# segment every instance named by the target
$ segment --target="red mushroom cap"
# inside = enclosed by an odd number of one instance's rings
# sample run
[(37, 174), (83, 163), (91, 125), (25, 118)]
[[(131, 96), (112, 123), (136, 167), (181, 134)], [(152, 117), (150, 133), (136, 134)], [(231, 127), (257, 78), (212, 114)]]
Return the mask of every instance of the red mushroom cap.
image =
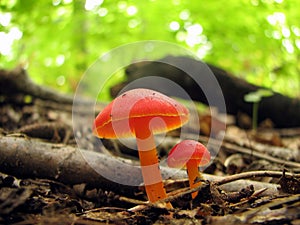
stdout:
[(173, 99), (158, 92), (152, 90), (139, 88), (128, 91), (119, 96), (102, 110), (95, 119), (94, 124), (93, 131), (98, 137), (105, 138), (115, 138), (134, 137), (135, 135), (134, 127), (136, 123), (144, 124), (150, 128), (154, 134), (156, 133), (160, 133), (175, 129), (180, 127), (188, 121), (189, 116), (189, 112), (187, 108)]
[(167, 163), (169, 167), (179, 168), (183, 168), (186, 167), (187, 162), (193, 160), (195, 160), (198, 166), (203, 166), (209, 163), (211, 158), (210, 153), (204, 145), (196, 141), (192, 140), (184, 140), (173, 147), (169, 153), (167, 160)]

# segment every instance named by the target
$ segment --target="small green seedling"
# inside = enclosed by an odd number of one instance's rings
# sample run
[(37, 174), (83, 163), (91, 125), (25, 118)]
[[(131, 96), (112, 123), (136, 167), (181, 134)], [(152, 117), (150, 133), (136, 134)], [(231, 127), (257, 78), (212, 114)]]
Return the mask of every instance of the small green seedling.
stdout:
[(259, 102), (265, 97), (269, 97), (273, 95), (274, 94), (271, 90), (263, 89), (258, 89), (257, 91), (251, 92), (247, 94), (244, 96), (244, 100), (247, 102), (249, 102), (253, 103), (252, 118), (252, 129), (255, 130), (257, 129), (258, 117), (258, 110)]

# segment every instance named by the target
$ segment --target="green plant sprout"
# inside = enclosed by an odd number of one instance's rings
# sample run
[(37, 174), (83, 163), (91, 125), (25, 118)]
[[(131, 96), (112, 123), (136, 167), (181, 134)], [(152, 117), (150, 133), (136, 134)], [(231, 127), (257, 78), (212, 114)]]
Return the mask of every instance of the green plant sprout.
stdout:
[(271, 90), (263, 89), (259, 89), (257, 90), (249, 93), (244, 96), (244, 101), (248, 102), (253, 103), (252, 116), (252, 129), (255, 130), (257, 129), (258, 118), (258, 114), (259, 102), (265, 97), (269, 97), (273, 95), (274, 94)]

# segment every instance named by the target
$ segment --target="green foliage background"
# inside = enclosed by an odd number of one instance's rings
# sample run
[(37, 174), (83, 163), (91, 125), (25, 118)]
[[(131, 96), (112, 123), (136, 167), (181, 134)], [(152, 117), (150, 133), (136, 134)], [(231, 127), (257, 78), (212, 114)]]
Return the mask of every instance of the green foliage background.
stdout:
[(192, 50), (201, 57), (204, 61), (212, 63), (252, 82), (292, 96), (300, 96), (300, 2), (296, 0), (194, 0), (187, 1), (181, 0), (144, 0), (140, 1), (124, 0), (51, 0), (0, 0), (0, 45), (7, 42), (8, 50), (0, 49), (0, 67), (8, 69), (21, 63), (28, 69), (31, 76), (36, 82), (54, 87), (67, 92), (74, 92), (77, 84), (86, 69), (100, 56), (107, 51), (120, 45), (142, 40), (161, 40), (179, 44)]

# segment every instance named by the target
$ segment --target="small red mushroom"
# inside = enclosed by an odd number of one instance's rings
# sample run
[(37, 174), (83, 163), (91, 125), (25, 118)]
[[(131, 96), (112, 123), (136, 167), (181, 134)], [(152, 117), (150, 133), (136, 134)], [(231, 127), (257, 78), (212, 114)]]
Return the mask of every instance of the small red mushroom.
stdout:
[[(199, 171), (198, 167), (206, 165), (209, 163), (211, 158), (210, 153), (204, 145), (196, 141), (192, 140), (184, 140), (173, 147), (169, 153), (167, 160), (168, 167), (179, 168), (186, 168), (189, 180), (189, 184), (191, 189), (197, 187), (201, 184), (200, 180), (202, 177)], [(193, 192), (192, 197), (193, 199), (197, 196), (198, 192)]]
[[(101, 138), (113, 138), (136, 137), (137, 144), (139, 155), (142, 174), (147, 195), (150, 202), (155, 202), (168, 196), (163, 185), (162, 178), (159, 167), (159, 163), (153, 134), (165, 132), (180, 127), (188, 121), (189, 115), (188, 109), (176, 101), (158, 92), (152, 90), (139, 88), (128, 91), (119, 96), (102, 110), (95, 119), (94, 124), (93, 131), (95, 135)], [(167, 207), (171, 208), (173, 206), (168, 202)]]

